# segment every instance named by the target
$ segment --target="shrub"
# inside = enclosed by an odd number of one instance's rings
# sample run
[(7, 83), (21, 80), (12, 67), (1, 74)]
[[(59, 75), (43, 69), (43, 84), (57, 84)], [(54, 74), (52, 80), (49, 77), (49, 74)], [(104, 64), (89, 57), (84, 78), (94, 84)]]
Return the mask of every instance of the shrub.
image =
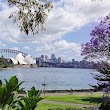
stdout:
[(13, 78), (12, 76), (8, 82), (5, 78), (5, 84), (2, 84), (2, 82), (0, 79), (0, 106), (1, 110), (33, 110), (37, 107), (37, 103), (41, 100), (44, 99), (40, 97), (41, 93), (41, 91), (37, 90), (33, 87), (26, 93), (26, 96), (18, 96), (17, 94), (21, 93), (21, 91), (22, 93), (24, 89), (22, 87), (21, 89), (19, 88), (20, 86), (23, 82), (20, 82), (20, 84), (16, 76), (13, 76)]

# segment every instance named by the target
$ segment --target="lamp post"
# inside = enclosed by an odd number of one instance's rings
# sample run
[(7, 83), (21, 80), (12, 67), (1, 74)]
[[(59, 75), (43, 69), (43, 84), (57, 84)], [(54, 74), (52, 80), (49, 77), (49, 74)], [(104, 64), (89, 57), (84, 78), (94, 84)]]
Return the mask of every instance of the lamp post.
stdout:
[(45, 97), (46, 84), (46, 77), (44, 77), (44, 83), (42, 84), (43, 88), (44, 86), (43, 91)]

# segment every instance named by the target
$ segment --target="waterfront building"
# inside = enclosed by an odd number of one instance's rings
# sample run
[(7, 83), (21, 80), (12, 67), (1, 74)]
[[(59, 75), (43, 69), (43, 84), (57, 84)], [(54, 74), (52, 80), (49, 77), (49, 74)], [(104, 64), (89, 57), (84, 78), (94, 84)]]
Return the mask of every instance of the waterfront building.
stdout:
[(45, 55), (45, 60), (48, 61), (48, 57), (49, 56)]
[(36, 64), (36, 60), (34, 60), (34, 59), (29, 56), (31, 55), (28, 55), (24, 58), (20, 52), (16, 57), (17, 58), (10, 58), (10, 62), (14, 65), (29, 65), (33, 64), (31, 65)]
[(37, 62), (38, 66), (42, 66), (42, 62), (41, 57), (39, 57)]
[(75, 59), (72, 59), (72, 63), (76, 62), (75, 61)]
[(51, 54), (51, 59), (54, 60), (55, 58), (55, 54)]
[(40, 57), (44, 59), (44, 55), (40, 55), (42, 56)]
[(58, 63), (61, 63), (61, 57), (58, 57)]

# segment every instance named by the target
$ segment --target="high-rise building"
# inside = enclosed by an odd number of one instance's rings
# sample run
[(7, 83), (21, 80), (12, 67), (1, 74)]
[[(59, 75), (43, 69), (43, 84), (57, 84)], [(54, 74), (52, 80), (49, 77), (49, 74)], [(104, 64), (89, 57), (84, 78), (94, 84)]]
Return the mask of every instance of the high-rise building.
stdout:
[(54, 60), (55, 58), (55, 54), (51, 54), (51, 59)]
[(41, 55), (41, 58), (44, 58), (44, 55)]
[(48, 60), (48, 56), (46, 54), (45, 56), (45, 60)]
[(75, 61), (75, 59), (72, 59), (72, 63), (76, 62)]
[(58, 63), (61, 63), (61, 57), (58, 58)]

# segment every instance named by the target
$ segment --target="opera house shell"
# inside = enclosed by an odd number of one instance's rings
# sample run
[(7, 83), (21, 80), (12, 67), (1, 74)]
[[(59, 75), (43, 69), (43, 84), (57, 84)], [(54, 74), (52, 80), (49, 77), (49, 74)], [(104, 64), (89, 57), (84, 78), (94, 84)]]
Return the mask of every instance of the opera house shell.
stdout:
[(36, 62), (32, 57), (31, 59), (30, 55), (28, 55), (24, 58), (20, 52), (16, 57), (17, 58), (10, 58), (10, 59), (14, 66), (15, 65), (32, 65), (36, 64)]

